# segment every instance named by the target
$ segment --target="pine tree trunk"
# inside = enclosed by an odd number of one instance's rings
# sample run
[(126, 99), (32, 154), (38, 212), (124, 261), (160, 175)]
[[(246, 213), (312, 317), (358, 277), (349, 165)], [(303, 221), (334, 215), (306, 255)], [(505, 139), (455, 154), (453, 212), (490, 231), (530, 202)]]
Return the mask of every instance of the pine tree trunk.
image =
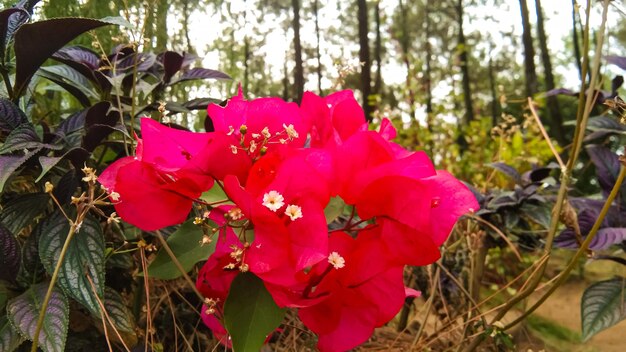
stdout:
[(294, 41), (295, 71), (294, 69), (294, 90), (295, 88), (294, 100), (298, 103), (301, 101), (304, 90), (304, 79), (302, 55), (302, 50), (300, 38), (300, 0), (292, 0), (292, 4), (294, 17), (293, 19)]
[(462, 74), (462, 85), (465, 109), (465, 115), (464, 122), (467, 126), (474, 118), (474, 114), (472, 98), (472, 92), (470, 82), (471, 82), (468, 65), (468, 51), (463, 24), (464, 19), (463, 6), (463, 0), (458, 0), (457, 7), (456, 7), (459, 24), (458, 43), (459, 61)]
[(499, 104), (498, 98), (496, 90), (496, 80), (494, 72), (493, 62), (491, 58), (489, 60), (488, 68), (489, 82), (491, 98), (492, 99), (491, 104), (492, 123), (492, 127), (494, 127), (498, 124), (499, 112), (499, 108), (498, 104)]
[(156, 16), (156, 46), (155, 48), (157, 52), (161, 52), (167, 50), (168, 35), (167, 30), (168, 0), (160, 0), (155, 4), (156, 8), (155, 10)]
[(368, 35), (369, 31), (368, 26), (368, 14), (366, 0), (357, 0), (358, 12), (358, 28), (360, 49), (359, 52), (359, 59), (361, 63), (361, 72), (360, 76), (361, 80), (361, 87), (363, 98), (363, 107), (367, 121), (372, 121), (372, 108), (369, 103), (369, 97), (371, 94), (371, 65)]
[(376, 30), (375, 51), (374, 55), (377, 69), (376, 74), (374, 86), (374, 93), (380, 96), (382, 88), (382, 74), (381, 70), (382, 66), (382, 44), (380, 28), (381, 24), (380, 11), (380, 1), (377, 0), (375, 3), (375, 22)]
[(534, 59), (535, 52), (534, 49), (528, 10), (527, 0), (519, 0), (523, 31), (524, 60), (525, 74), (525, 89), (526, 96), (531, 97), (538, 91), (538, 84)]
[(409, 112), (413, 125), (419, 130), (419, 124), (416, 119), (416, 107), (415, 109), (416, 102), (415, 93), (413, 86), (412, 79), (413, 75), (411, 67), (411, 63), (409, 57), (409, 50), (410, 46), (409, 33), (405, 7), (402, 0), (399, 0), (399, 6), (401, 13), (401, 21), (402, 35), (401, 33), (400, 43), (402, 51), (402, 60), (405, 66), (407, 73), (405, 83), (406, 91), (408, 96)]
[[(549, 91), (555, 88), (555, 86), (550, 55), (548, 48), (544, 24), (544, 20), (541, 2), (541, 0), (535, 0), (536, 13), (537, 17), (537, 24), (538, 36), (541, 53), (541, 58), (544, 69), (546, 91)], [(562, 146), (565, 144), (565, 138), (563, 128), (563, 121), (559, 106), (558, 101), (556, 96), (549, 96), (547, 99), (547, 105), (550, 117), (550, 125), (552, 134)]]
[(316, 56), (317, 64), (316, 71), (318, 79), (318, 93), (323, 96), (322, 83), (321, 85), (322, 77), (322, 66), (321, 62), (320, 43), (320, 39), (319, 16), (318, 12), (319, 8), (318, 0), (315, 0), (313, 4), (314, 18), (315, 25), (316, 41)]

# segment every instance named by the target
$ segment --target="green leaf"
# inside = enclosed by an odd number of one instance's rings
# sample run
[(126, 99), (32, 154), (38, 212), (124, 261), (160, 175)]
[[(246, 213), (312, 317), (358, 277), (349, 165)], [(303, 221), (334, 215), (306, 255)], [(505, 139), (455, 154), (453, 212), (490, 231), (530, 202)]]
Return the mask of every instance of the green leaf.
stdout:
[(0, 351), (7, 352), (11, 352), (15, 350), (24, 340), (21, 336), (12, 326), (6, 316), (0, 316)]
[[(191, 270), (194, 265), (200, 261), (206, 260), (215, 249), (215, 241), (212, 241), (211, 245), (200, 246), (200, 242), (204, 235), (201, 229), (191, 221), (185, 223), (167, 239), (167, 243), (182, 266), (187, 272)], [(147, 271), (150, 277), (166, 280), (175, 279), (182, 275), (164, 248), (160, 249), (155, 258), (150, 264)]]
[(224, 306), (224, 318), (225, 326), (232, 339), (234, 352), (255, 352), (261, 349), (267, 336), (276, 329), (282, 321), (286, 310), (278, 307), (260, 279), (251, 273), (244, 273), (237, 276), (234, 280)]
[(586, 341), (599, 332), (616, 324), (626, 318), (626, 278), (617, 278), (595, 283), (588, 287), (585, 291), (582, 298), (581, 305), (582, 329), (583, 341)]
[[(224, 192), (222, 188), (219, 185), (215, 184), (211, 189), (203, 193), (200, 197), (200, 199), (208, 203), (220, 202), (221, 201), (228, 199), (228, 197)], [(227, 202), (225, 203), (220, 203), (223, 204), (235, 204), (231, 202)]]
[(12, 233), (16, 235), (26, 226), (34, 221), (39, 215), (45, 211), (48, 206), (49, 197), (48, 194), (42, 193), (31, 193), (29, 194), (23, 194), (7, 202), (0, 213), (0, 220)]
[[(5, 305), (9, 298), (9, 291), (5, 284), (1, 281), (0, 282), (0, 312), (4, 310)], [(1, 348), (0, 350), (1, 352)]]
[(324, 212), (327, 224), (329, 224), (338, 218), (342, 213), (346, 205), (344, 201), (338, 196), (336, 197), (332, 197), (324, 210)]
[(125, 301), (118, 292), (109, 287), (105, 287), (105, 292), (104, 305), (108, 315), (117, 330), (125, 332), (135, 332), (135, 321), (131, 312), (124, 303)]
[[(60, 270), (57, 283), (68, 295), (80, 303), (96, 317), (100, 317), (100, 308), (98, 300), (104, 298), (104, 255), (105, 247), (103, 235), (99, 222), (90, 217), (86, 217), (79, 230), (71, 240)], [(39, 241), (39, 253), (42, 263), (49, 274), (53, 273), (70, 228), (69, 222), (59, 212), (47, 219)], [(90, 284), (89, 277), (94, 285)]]
[[(50, 298), (43, 321), (43, 325), (39, 335), (39, 346), (45, 352), (64, 352), (69, 320), (69, 304), (67, 299), (61, 291), (54, 289)], [(35, 336), (36, 327), (40, 309), (48, 288), (48, 282), (44, 282), (30, 287), (26, 292), (10, 301), (7, 306), (7, 312), (10, 323), (18, 330), (21, 335), (30, 340)]]

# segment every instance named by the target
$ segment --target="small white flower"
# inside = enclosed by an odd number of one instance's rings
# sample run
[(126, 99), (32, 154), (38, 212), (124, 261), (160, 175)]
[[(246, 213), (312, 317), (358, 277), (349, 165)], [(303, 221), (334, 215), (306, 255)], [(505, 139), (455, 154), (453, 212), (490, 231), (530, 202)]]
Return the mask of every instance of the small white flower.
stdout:
[(292, 221), (294, 221), (298, 219), (303, 217), (303, 213), (302, 212), (301, 207), (300, 207), (296, 205), (288, 205), (285, 210), (285, 214), (289, 216)]
[(236, 155), (238, 153), (238, 149), (237, 146), (233, 145), (231, 145), (230, 148), (232, 153)]
[(112, 200), (116, 202), (119, 201), (120, 197), (120, 194), (114, 191), (109, 194), (109, 195)]
[(251, 141), (250, 142), (249, 151), (250, 153), (254, 153), (256, 151), (257, 147), (257, 143), (253, 140)]
[(262, 135), (267, 139), (271, 138), (271, 132), (270, 134), (269, 129), (268, 127), (264, 127), (262, 131), (261, 132)]
[(264, 194), (263, 198), (263, 202), (262, 204), (272, 211), (276, 212), (279, 209), (284, 205), (284, 197), (278, 192), (274, 190)]
[(236, 207), (232, 208), (227, 212), (227, 213), (230, 218), (231, 219), (235, 221), (242, 219), (244, 216), (244, 215), (241, 209)]
[(230, 136), (231, 135), (234, 133), (234, 129), (232, 125), (231, 127), (229, 124), (228, 129), (229, 127), (229, 132), (226, 134)]
[(345, 259), (337, 252), (331, 252), (328, 257), (328, 261), (335, 269), (339, 269), (344, 267), (345, 265)]

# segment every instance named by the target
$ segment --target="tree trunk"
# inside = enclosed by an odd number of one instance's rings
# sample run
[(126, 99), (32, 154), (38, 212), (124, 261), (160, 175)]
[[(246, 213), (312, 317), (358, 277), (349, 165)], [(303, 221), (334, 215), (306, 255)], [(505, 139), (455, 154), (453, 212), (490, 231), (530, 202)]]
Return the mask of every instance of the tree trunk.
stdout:
[(576, 14), (577, 12), (577, 5), (576, 0), (572, 0), (572, 35), (573, 43), (575, 58), (577, 66), (579, 72), (579, 76), (581, 80), (583, 79), (582, 75), (582, 71), (581, 54), (579, 41), (578, 36), (577, 23), (578, 23)]
[(429, 143), (428, 144), (432, 156), (435, 149), (433, 137), (434, 118), (433, 114), (432, 95), (432, 66), (431, 62), (432, 52), (432, 48), (430, 43), (431, 29), (431, 25), (429, 8), (426, 4), (425, 8), (425, 62), (424, 83), (424, 87), (426, 98), (426, 114), (427, 112), (426, 120), (427, 128), (430, 134), (428, 139)]
[(377, 68), (374, 86), (374, 93), (380, 96), (382, 88), (382, 75), (381, 71), (382, 65), (382, 44), (380, 28), (381, 23), (380, 12), (380, 1), (377, 0), (375, 3), (375, 22), (376, 30), (375, 51), (374, 58), (376, 62), (376, 66)]
[(188, 21), (189, 17), (189, 0), (183, 0), (183, 17), (182, 21), (186, 44), (188, 54), (189, 53), (194, 53), (194, 52), (189, 35), (189, 25)]
[(315, 25), (316, 41), (316, 54), (317, 66), (316, 71), (318, 79), (318, 93), (323, 96), (322, 83), (321, 85), (322, 77), (322, 67), (321, 63), (320, 42), (320, 32), (318, 19), (319, 19), (318, 15), (319, 7), (318, 0), (315, 0), (313, 4), (314, 18)]
[(359, 59), (361, 63), (361, 86), (363, 98), (363, 107), (367, 121), (372, 121), (372, 108), (369, 103), (369, 97), (371, 94), (371, 62), (370, 58), (368, 34), (369, 33), (368, 26), (368, 16), (366, 0), (357, 0), (358, 12), (358, 28), (360, 49), (359, 50)]
[(419, 131), (419, 124), (416, 119), (416, 111), (415, 107), (416, 103), (415, 93), (413, 88), (412, 79), (413, 76), (411, 68), (411, 61), (409, 58), (409, 47), (410, 49), (409, 31), (407, 27), (406, 11), (402, 0), (399, 0), (399, 6), (401, 14), (401, 25), (402, 31), (400, 39), (400, 43), (402, 51), (402, 60), (405, 66), (407, 73), (405, 84), (406, 90), (408, 97), (409, 111), (412, 123)]
[(167, 50), (168, 35), (167, 30), (168, 0), (160, 0), (155, 4), (156, 22), (156, 46), (155, 48), (157, 52), (161, 52)]
[(499, 112), (498, 106), (499, 102), (496, 90), (496, 81), (494, 71), (492, 58), (490, 57), (488, 67), (489, 83), (492, 102), (491, 100), (492, 127), (494, 127), (498, 124)]
[(294, 16), (293, 20), (294, 40), (295, 69), (294, 72), (294, 88), (295, 90), (294, 99), (298, 104), (301, 101), (304, 90), (304, 79), (302, 55), (302, 50), (300, 38), (300, 0), (292, 0), (292, 4)]
[(532, 97), (538, 91), (538, 87), (535, 64), (534, 61), (534, 55), (535, 55), (531, 30), (527, 0), (519, 0), (523, 29), (524, 62), (525, 72), (525, 84), (526, 96)]
[(459, 63), (462, 74), (462, 86), (464, 98), (465, 114), (464, 122), (467, 126), (474, 119), (474, 115), (472, 97), (472, 93), (470, 83), (471, 81), (468, 66), (468, 50), (464, 32), (463, 21), (464, 21), (463, 14), (463, 0), (458, 0), (456, 9), (458, 18), (459, 29), (458, 40)]
[[(537, 17), (537, 24), (538, 36), (541, 53), (541, 58), (544, 69), (546, 91), (549, 91), (555, 88), (554, 77), (553, 75), (550, 54), (548, 49), (546, 33), (545, 33), (543, 13), (541, 5), (541, 0), (535, 0), (536, 13)], [(547, 105), (550, 116), (550, 123), (551, 131), (553, 135), (561, 145), (565, 145), (565, 138), (563, 128), (563, 120), (560, 111), (558, 101), (556, 96), (549, 96), (547, 99)]]

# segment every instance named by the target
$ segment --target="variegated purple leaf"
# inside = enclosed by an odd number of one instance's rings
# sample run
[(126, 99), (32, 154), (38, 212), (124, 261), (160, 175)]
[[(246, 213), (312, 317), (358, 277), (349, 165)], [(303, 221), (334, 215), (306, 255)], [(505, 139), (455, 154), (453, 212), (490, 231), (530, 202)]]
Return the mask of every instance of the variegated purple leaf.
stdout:
[(25, 115), (14, 103), (9, 100), (5, 98), (0, 98), (0, 130), (11, 131), (21, 125), (27, 122), (27, 119)]
[(0, 269), (0, 279), (8, 281), (14, 281), (17, 275), (19, 268), (21, 251), (18, 243), (14, 236), (4, 225), (0, 223)]
[[(67, 299), (61, 291), (55, 288), (52, 292), (44, 317), (43, 326), (39, 333), (39, 347), (45, 352), (63, 352), (65, 349), (65, 344), (68, 330), (69, 316), (69, 304)], [(12, 325), (19, 330), (21, 334), (31, 340), (34, 338), (39, 314), (49, 283), (44, 282), (32, 286), (25, 292), (19, 296), (9, 301), (7, 305), (7, 315)]]
[(586, 150), (591, 160), (596, 167), (596, 172), (600, 186), (606, 197), (613, 187), (620, 169), (620, 163), (617, 155), (607, 148), (603, 146), (595, 145), (588, 145)]
[(205, 79), (211, 79), (228, 80), (232, 78), (225, 73), (215, 70), (208, 69), (202, 68), (194, 68), (184, 72), (178, 77), (170, 82), (170, 86), (181, 82), (192, 80)]

